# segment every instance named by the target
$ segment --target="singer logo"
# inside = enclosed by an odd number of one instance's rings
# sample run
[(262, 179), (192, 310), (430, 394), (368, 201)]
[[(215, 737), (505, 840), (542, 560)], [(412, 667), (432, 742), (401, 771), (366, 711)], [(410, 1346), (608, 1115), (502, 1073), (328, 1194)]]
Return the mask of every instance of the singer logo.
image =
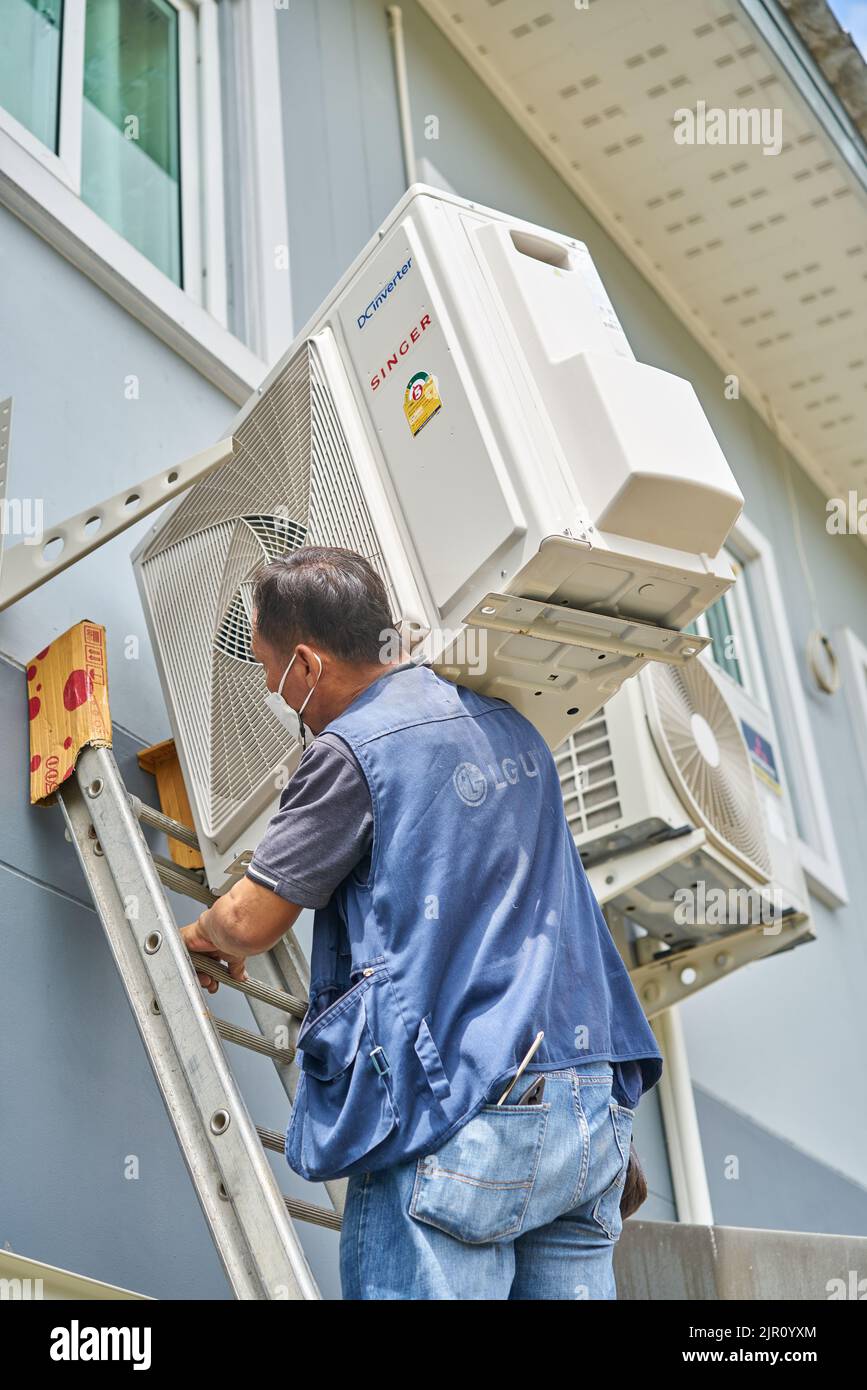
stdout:
[(425, 314), (400, 343), (376, 374), (370, 380), (370, 389), (375, 392), (382, 383), (388, 379), (392, 371), (401, 361), (431, 325), (431, 318), (429, 314)]

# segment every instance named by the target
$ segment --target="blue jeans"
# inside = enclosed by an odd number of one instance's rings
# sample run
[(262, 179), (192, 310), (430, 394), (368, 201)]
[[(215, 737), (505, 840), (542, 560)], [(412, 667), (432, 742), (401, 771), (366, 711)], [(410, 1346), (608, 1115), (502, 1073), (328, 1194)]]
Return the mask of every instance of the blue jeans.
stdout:
[[(435, 1152), (383, 1170), (349, 1176), (340, 1240), (340, 1273), (343, 1299), (394, 1300), (616, 1299), (612, 1252), (622, 1228), (619, 1206), (626, 1175), (635, 1111), (616, 1102), (612, 1096), (613, 1067), (603, 1060), (547, 1072), (543, 1100), (535, 1105), (487, 1104)], [(533, 1074), (523, 1073), (509, 1097), (518, 1097), (528, 1087)]]

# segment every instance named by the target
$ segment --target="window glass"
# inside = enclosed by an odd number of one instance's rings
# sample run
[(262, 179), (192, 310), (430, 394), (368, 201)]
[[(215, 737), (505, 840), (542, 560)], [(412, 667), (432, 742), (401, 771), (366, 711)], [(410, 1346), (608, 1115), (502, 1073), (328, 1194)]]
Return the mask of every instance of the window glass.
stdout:
[(715, 664), (739, 684), (745, 687), (741, 650), (742, 634), (732, 626), (731, 609), (725, 596), (721, 596), (704, 614), (684, 627), (682, 631), (712, 639), (708, 652)]
[(81, 193), (83, 200), (176, 283), (181, 285), (180, 140), (178, 80), (178, 13), (166, 0), (87, 0), (86, 11)]
[(0, 36), (0, 105), (53, 152), (57, 154), (58, 130), (62, 0), (2, 0), (2, 32)]
[(738, 639), (733, 628), (726, 596), (722, 595), (706, 612), (708, 632), (712, 642), (713, 657), (716, 664), (740, 685), (744, 685), (738, 655)]

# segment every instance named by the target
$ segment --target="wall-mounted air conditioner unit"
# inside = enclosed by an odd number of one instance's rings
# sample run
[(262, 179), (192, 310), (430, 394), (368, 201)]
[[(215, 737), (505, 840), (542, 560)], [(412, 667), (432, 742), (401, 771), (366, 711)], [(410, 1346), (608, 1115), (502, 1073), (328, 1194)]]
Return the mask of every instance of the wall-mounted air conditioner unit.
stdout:
[(557, 746), (649, 660), (683, 665), (704, 642), (680, 631), (733, 583), (732, 570), (721, 549), (744, 501), (690, 384), (681, 378), (636, 361), (584, 244), (417, 184), (404, 197), (231, 426), (235, 455), (168, 510), (134, 553), (137, 577), (212, 888), (219, 891), (240, 871), (276, 801), (275, 770), (299, 755), (262, 702), (264, 680), (250, 653), (250, 593), (260, 563), (305, 543), (346, 545), (371, 558), (389, 587), (395, 616), (427, 634), (419, 650), (444, 675), (511, 701)]
[[(710, 657), (701, 656), (682, 668), (647, 666), (556, 751), (568, 823), (590, 876), (615, 887), (600, 893), (612, 907), (673, 947), (703, 941), (761, 923), (772, 931), (779, 918), (808, 910), (808, 894), (796, 847), (795, 822), (770, 715), (736, 682), (719, 675)], [(643, 876), (634, 869), (650, 846), (667, 846), (664, 865)]]

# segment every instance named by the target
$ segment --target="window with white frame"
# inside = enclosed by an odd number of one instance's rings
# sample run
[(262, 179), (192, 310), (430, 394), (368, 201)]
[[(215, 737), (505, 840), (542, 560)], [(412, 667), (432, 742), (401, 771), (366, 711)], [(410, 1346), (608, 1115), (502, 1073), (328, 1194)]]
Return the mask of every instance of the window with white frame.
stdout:
[(179, 60), (179, 12), (172, 0), (86, 0), (81, 157), (81, 195), (84, 201), (178, 284), (183, 284), (180, 148)]
[(0, 52), (0, 125), (154, 266), (200, 303), (202, 267), (199, 149), (199, 12), (202, 0), (2, 0), (4, 34)]
[(712, 644), (707, 650), (710, 657), (718, 668), (766, 707), (769, 703), (766, 689), (757, 657), (755, 625), (746, 583), (741, 581), (744, 576), (744, 568), (735, 555), (726, 551), (736, 578), (735, 585), (685, 629), (699, 636), (709, 638)]
[[(736, 656), (741, 685), (771, 714), (780, 748), (796, 826), (799, 856), (811, 892), (832, 907), (847, 903), (846, 886), (825, 791), (823, 775), (800, 678), (798, 662), (788, 623), (772, 546), (765, 536), (745, 517), (741, 515), (729, 539), (728, 551), (740, 580), (725, 596), (730, 620), (726, 624)], [(717, 639), (709, 622), (706, 635), (713, 637), (716, 658)], [(729, 678), (739, 678), (727, 670)]]
[[(243, 401), (290, 339), (292, 319), (277, 13), (265, 0), (105, 0), (0, 0), (0, 201), (234, 400)], [(224, 176), (232, 180), (234, 305), (229, 313)]]

